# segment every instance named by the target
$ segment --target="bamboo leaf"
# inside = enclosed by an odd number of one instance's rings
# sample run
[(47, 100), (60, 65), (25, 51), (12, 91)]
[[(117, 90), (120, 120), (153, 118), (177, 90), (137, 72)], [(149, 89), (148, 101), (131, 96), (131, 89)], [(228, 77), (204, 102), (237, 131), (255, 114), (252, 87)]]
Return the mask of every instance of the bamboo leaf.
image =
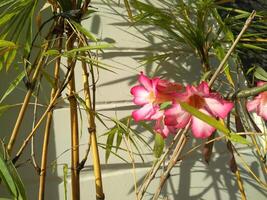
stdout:
[(84, 51), (96, 50), (103, 49), (107, 49), (113, 47), (113, 45), (111, 44), (107, 44), (107, 43), (105, 44), (101, 44), (95, 45), (85, 46), (78, 48), (73, 49), (69, 51), (64, 52), (64, 55), (67, 56), (74, 53)]
[(105, 157), (105, 161), (107, 164), (110, 155), (113, 144), (114, 136), (116, 134), (117, 130), (117, 128), (115, 128), (111, 129), (108, 133), (108, 135), (106, 143), (106, 150)]
[(267, 51), (267, 49), (256, 45), (245, 43), (240, 43), (238, 44), (239, 48), (245, 48), (261, 51)]
[(6, 67), (6, 71), (8, 71), (10, 67), (16, 56), (17, 52), (17, 50), (11, 50), (13, 51), (9, 51), (7, 54), (7, 58), (5, 63)]
[(122, 140), (123, 134), (118, 126), (118, 131), (116, 137), (117, 135), (116, 142), (116, 152), (117, 152), (121, 144)]
[(86, 29), (80, 24), (72, 20), (71, 21), (71, 22), (77, 30), (84, 34), (86, 36), (94, 42), (97, 42), (98, 40), (91, 32)]
[(248, 140), (243, 137), (234, 133), (230, 133), (230, 136), (227, 138), (233, 142), (239, 143), (243, 144), (250, 145), (251, 143), (247, 141)]
[(0, 105), (0, 117), (8, 110), (11, 108), (15, 107), (16, 106), (18, 105)]
[(9, 157), (4, 147), (4, 143), (1, 141), (0, 140), (1, 145), (0, 146), (0, 177), (6, 185), (7, 187), (14, 199), (23, 200), (27, 200), (25, 189), (20, 177), (15, 167)]
[(155, 137), (153, 152), (154, 156), (158, 159), (162, 155), (165, 143), (165, 141), (163, 137), (162, 138), (161, 134), (157, 133), (156, 132)]
[(6, 97), (16, 88), (21, 81), (25, 75), (25, 71), (22, 71), (10, 84), (4, 95), (2, 97), (0, 101), (0, 105)]

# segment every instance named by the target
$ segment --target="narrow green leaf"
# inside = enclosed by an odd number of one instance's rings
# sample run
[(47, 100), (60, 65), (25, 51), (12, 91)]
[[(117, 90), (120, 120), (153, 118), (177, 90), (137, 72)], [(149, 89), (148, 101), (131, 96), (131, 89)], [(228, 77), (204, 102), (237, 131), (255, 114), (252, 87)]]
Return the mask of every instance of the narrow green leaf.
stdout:
[(45, 56), (56, 56), (60, 55), (60, 52), (58, 50), (54, 49), (50, 49), (45, 52), (44, 53)]
[(160, 110), (162, 110), (167, 109), (171, 107), (172, 103), (171, 101), (169, 101), (162, 103), (160, 106)]
[(257, 79), (265, 81), (267, 81), (267, 73), (263, 68), (259, 67), (257, 67), (254, 73), (254, 75)]
[(245, 43), (239, 43), (238, 46), (240, 48), (246, 48), (256, 50), (263, 51), (267, 51), (267, 49), (256, 45)]
[(4, 40), (0, 40), (0, 48), (14, 47), (16, 47), (16, 44), (10, 41)]
[(0, 105), (6, 97), (16, 88), (21, 81), (25, 75), (25, 71), (22, 71), (10, 84), (8, 88), (2, 97), (0, 101)]
[(2, 141), (0, 141), (1, 145), (0, 146), (0, 177), (5, 183), (14, 199), (23, 200), (27, 200), (25, 189), (20, 177), (15, 167), (9, 157), (4, 147), (4, 145)]
[(158, 159), (162, 155), (165, 143), (165, 141), (163, 137), (162, 138), (161, 134), (157, 133), (155, 135), (155, 139), (153, 152), (154, 156)]
[(113, 47), (113, 45), (111, 44), (107, 44), (107, 43), (105, 44), (94, 45), (86, 46), (82, 47), (73, 49), (69, 51), (64, 52), (64, 55), (68, 56), (70, 54), (77, 53), (75, 52), (87, 51), (101, 49), (105, 49)]
[(230, 136), (227, 138), (233, 142), (244, 144), (248, 145), (251, 144), (251, 143), (247, 141), (247, 139), (241, 136), (234, 133), (230, 133)]
[(8, 71), (10, 67), (16, 56), (17, 52), (18, 51), (14, 49), (14, 50), (8, 52), (8, 55), (5, 63), (6, 67), (6, 71)]
[(91, 32), (86, 29), (80, 24), (72, 20), (71, 19), (71, 23), (75, 26), (75, 28), (86, 36), (94, 42), (97, 42), (98, 40)]
[(16, 106), (18, 105), (0, 105), (0, 117), (8, 110), (11, 108), (15, 107)]
[(123, 134), (120, 129), (119, 127), (118, 130), (116, 137), (117, 135), (116, 142), (116, 152), (117, 152), (121, 144), (122, 139), (123, 135)]
[(195, 108), (188, 104), (184, 102), (180, 102), (181, 107), (186, 111), (210, 125), (214, 127), (218, 130), (222, 132), (228, 136), (230, 132), (231, 131), (220, 122), (214, 118), (202, 112), (201, 112)]
[(110, 155), (113, 144), (114, 136), (117, 131), (117, 128), (114, 128), (109, 131), (106, 143), (106, 150), (105, 157), (105, 161), (107, 164)]

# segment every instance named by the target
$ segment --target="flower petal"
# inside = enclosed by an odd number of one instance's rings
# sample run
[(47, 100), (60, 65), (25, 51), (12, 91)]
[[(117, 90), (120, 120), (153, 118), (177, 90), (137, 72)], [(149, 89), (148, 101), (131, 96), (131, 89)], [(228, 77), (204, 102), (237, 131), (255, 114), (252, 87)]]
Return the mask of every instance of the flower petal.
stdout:
[(198, 87), (197, 86), (197, 90), (205, 95), (209, 95), (210, 94), (210, 90), (207, 82), (202, 81)]
[(134, 97), (133, 102), (137, 105), (143, 105), (149, 103), (149, 98), (148, 100), (149, 94), (149, 92), (142, 86), (134, 86), (133, 88), (132, 86), (130, 93), (131, 91), (131, 93)]
[(222, 99), (216, 98), (212, 98), (206, 97), (205, 99), (206, 105), (208, 108), (208, 109), (214, 116), (222, 118), (222, 119), (225, 118), (232, 109), (234, 105), (232, 102), (229, 102)]
[(256, 110), (258, 106), (260, 103), (260, 99), (258, 98), (254, 98), (256, 99), (247, 102), (246, 106), (248, 111), (250, 112)]
[[(199, 138), (206, 138), (210, 136), (215, 130), (216, 129), (205, 122), (201, 120), (200, 119), (193, 116), (192, 119), (192, 132), (194, 136), (194, 137)], [(204, 113), (209, 115), (210, 114), (206, 111), (201, 109), (200, 111)]]
[(132, 115), (134, 119), (136, 122), (142, 120), (150, 120), (151, 117), (154, 113), (155, 115), (156, 110), (154, 108), (152, 104), (145, 104), (144, 106), (139, 109), (132, 112)]
[(146, 90), (151, 91), (153, 88), (152, 84), (152, 80), (148, 78), (148, 77), (143, 74), (143, 72), (141, 72), (140, 76), (139, 74), (139, 79), (138, 79), (141, 85), (142, 84), (145, 88)]
[(257, 114), (262, 117), (266, 120), (267, 120), (267, 102), (263, 102), (263, 101), (258, 105), (257, 110)]
[(177, 128), (183, 128), (189, 123), (191, 116), (191, 115), (183, 110), (182, 109), (180, 105), (181, 104), (174, 104), (172, 108), (166, 110), (164, 114), (165, 114), (165, 124), (168, 126), (175, 126)]

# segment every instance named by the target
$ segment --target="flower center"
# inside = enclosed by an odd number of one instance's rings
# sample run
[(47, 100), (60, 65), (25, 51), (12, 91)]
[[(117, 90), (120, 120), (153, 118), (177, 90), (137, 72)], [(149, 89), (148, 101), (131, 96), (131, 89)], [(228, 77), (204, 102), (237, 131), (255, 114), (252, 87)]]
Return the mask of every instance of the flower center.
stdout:
[(205, 104), (205, 99), (202, 97), (198, 95), (194, 94), (193, 95), (189, 97), (188, 102), (188, 104), (198, 109), (203, 107)]
[(154, 92), (151, 91), (148, 96), (148, 99), (150, 103), (154, 103), (156, 99), (156, 97), (154, 93)]

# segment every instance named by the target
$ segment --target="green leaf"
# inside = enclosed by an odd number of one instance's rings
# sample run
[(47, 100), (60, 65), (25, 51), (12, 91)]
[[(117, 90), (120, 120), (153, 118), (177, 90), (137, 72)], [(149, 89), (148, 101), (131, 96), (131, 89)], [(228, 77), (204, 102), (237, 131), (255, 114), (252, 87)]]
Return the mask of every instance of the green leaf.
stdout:
[(13, 42), (5, 40), (0, 40), (0, 48), (14, 47), (16, 47), (16, 44)]
[(170, 108), (172, 104), (172, 101), (168, 101), (163, 103), (160, 105), (160, 110), (164, 110)]
[(8, 110), (11, 108), (16, 107), (14, 106), (18, 106), (14, 104), (15, 105), (0, 105), (0, 117)]
[(267, 51), (267, 49), (256, 45), (245, 43), (239, 43), (238, 46), (240, 48), (245, 48), (261, 51)]
[(248, 145), (251, 144), (251, 143), (247, 141), (248, 140), (243, 137), (234, 133), (230, 133), (230, 136), (228, 136), (228, 139), (232, 141), (233, 142), (244, 144)]
[(228, 136), (230, 134), (230, 130), (226, 127), (219, 121), (212, 117), (202, 112), (201, 112), (195, 108), (188, 104), (184, 102), (180, 102), (181, 107), (186, 111), (210, 125), (214, 127), (218, 130), (222, 132)]
[(7, 58), (5, 63), (6, 67), (6, 71), (8, 71), (10, 67), (16, 56), (17, 52), (17, 50), (11, 50), (13, 51), (9, 51), (7, 55)]
[(0, 101), (0, 105), (6, 97), (16, 88), (21, 81), (25, 75), (25, 71), (22, 71), (10, 84), (4, 95), (2, 97)]
[(71, 23), (75, 26), (75, 28), (86, 36), (94, 42), (97, 42), (98, 40), (91, 32), (86, 29), (80, 24), (72, 20), (71, 19)]
[(77, 53), (75, 52), (87, 51), (101, 49), (105, 49), (113, 47), (113, 46), (114, 45), (110, 44), (104, 43), (106, 44), (91, 45), (78, 48), (73, 49), (69, 51), (64, 52), (64, 55), (68, 56), (70, 54)]
[(13, 197), (14, 199), (23, 200), (27, 200), (25, 189), (20, 177), (15, 167), (9, 157), (4, 147), (4, 144), (1, 140), (0, 143), (0, 177), (7, 187), (7, 188)]
[(45, 56), (56, 56), (60, 55), (60, 52), (58, 50), (54, 49), (50, 49), (45, 52), (44, 53)]
[(119, 126), (118, 129), (116, 141), (116, 152), (117, 152), (121, 144), (122, 139), (123, 135), (123, 132), (122, 134), (121, 130)]
[(256, 69), (254, 73), (254, 75), (257, 79), (265, 81), (267, 81), (267, 73), (264, 69), (260, 67), (256, 67)]
[(155, 139), (153, 152), (154, 156), (158, 159), (162, 155), (165, 143), (165, 141), (163, 137), (162, 138), (161, 134), (157, 133), (155, 135)]
[(117, 130), (117, 128), (115, 128), (111, 129), (108, 133), (108, 135), (106, 143), (106, 150), (105, 157), (105, 161), (107, 164), (110, 155), (113, 144), (114, 136), (116, 134)]

